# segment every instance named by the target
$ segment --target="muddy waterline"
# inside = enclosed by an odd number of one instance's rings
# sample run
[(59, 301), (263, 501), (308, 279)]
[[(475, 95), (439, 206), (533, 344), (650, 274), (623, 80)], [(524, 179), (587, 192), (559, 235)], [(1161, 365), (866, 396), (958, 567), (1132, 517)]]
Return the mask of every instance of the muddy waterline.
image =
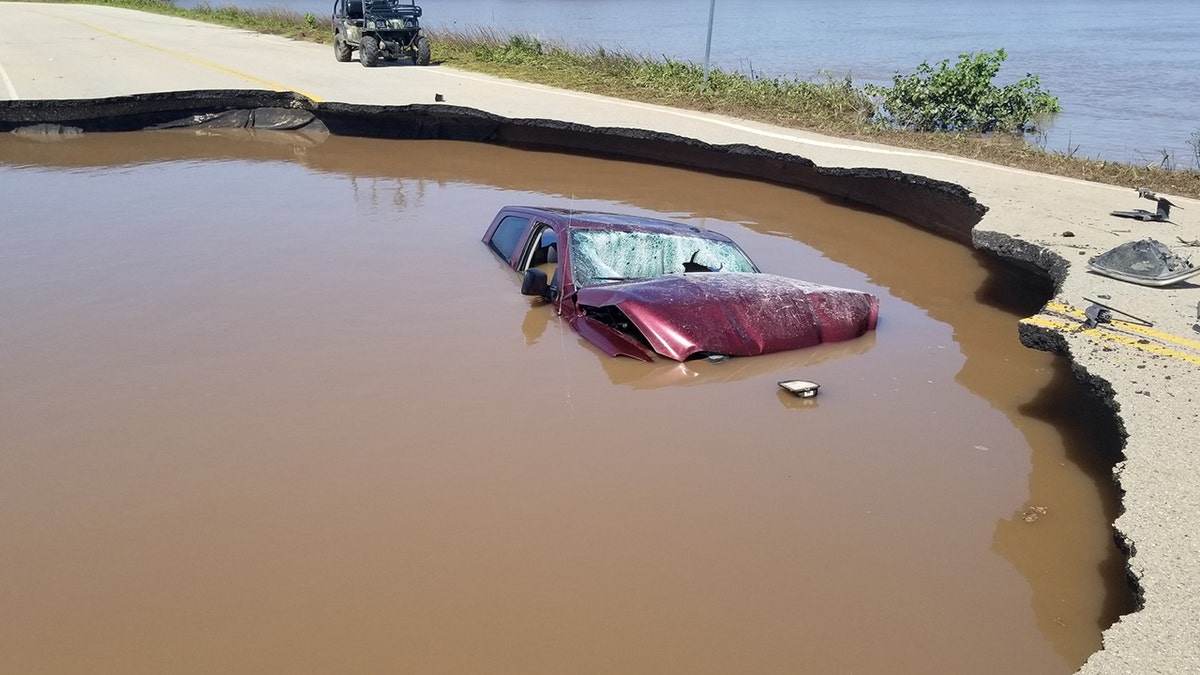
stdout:
[[(55, 143), (0, 137), (0, 180), (5, 196), (0, 259), (0, 552), (0, 655), (11, 672), (414, 672), (437, 673), (687, 672), (1070, 673), (1100, 646), (1100, 631), (1132, 606), (1109, 527), (1118, 505), (1108, 473), (1117, 455), (1116, 431), (1074, 382), (1065, 361), (1019, 346), (1014, 319), (1034, 312), (1043, 296), (962, 248), (886, 217), (779, 187), (679, 170), (470, 144), (333, 138), (318, 146), (287, 136), (164, 132), (86, 136)], [(737, 239), (765, 271), (876, 292), (883, 299), (879, 331), (858, 341), (724, 363), (644, 364), (599, 355), (543, 307), (518, 294), (519, 281), (478, 240), (496, 208), (514, 202), (663, 215), (722, 231)], [(780, 393), (775, 382), (792, 376), (819, 381), (822, 396), (807, 403)]]

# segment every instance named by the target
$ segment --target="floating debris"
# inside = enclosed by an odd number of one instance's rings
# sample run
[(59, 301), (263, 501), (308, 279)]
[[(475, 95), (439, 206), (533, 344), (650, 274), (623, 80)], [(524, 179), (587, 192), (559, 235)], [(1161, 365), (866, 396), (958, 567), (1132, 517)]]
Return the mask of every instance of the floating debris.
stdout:
[(1026, 523), (1031, 523), (1036, 521), (1047, 513), (1047, 508), (1042, 506), (1028, 506), (1022, 513), (1022, 518)]
[(788, 380), (778, 382), (778, 385), (786, 391), (800, 398), (812, 398), (817, 396), (819, 387), (819, 383), (803, 380)]
[(43, 123), (16, 128), (11, 132), (15, 135), (38, 140), (55, 141), (81, 136), (84, 132), (81, 128), (54, 124)]

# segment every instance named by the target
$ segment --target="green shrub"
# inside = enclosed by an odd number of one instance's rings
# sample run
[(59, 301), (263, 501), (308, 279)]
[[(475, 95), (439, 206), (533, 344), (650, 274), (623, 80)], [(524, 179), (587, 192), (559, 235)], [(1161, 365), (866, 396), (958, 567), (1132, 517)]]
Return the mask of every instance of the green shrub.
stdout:
[(475, 58), (484, 61), (511, 64), (526, 64), (537, 61), (544, 55), (544, 47), (539, 39), (523, 35), (511, 35), (506, 42), (488, 41), (477, 43), (474, 52)]
[(1048, 118), (1061, 111), (1058, 100), (1042, 89), (1037, 75), (1029, 74), (1017, 82), (1001, 88), (991, 82), (1007, 56), (1003, 48), (992, 52), (960, 54), (958, 63), (951, 67), (948, 60), (942, 61), (936, 69), (925, 62), (912, 75), (894, 75), (892, 87), (868, 85), (865, 91), (879, 99), (884, 123), (917, 131), (1026, 132), (1034, 130), (1038, 121)]

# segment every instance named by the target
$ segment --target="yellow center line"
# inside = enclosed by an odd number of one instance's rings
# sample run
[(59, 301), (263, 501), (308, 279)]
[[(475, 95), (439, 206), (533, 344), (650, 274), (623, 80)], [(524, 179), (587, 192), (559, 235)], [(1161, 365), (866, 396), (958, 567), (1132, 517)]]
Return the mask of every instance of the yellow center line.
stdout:
[(280, 92), (292, 91), (306, 97), (315, 102), (321, 102), (321, 99), (301, 90), (293, 88), (200, 58), (187, 54), (149, 43), (102, 28), (85, 22), (63, 17), (55, 17), (60, 19), (72, 22), (98, 32), (150, 49), (165, 53), (175, 57), (216, 71), (235, 76)]
[[(1200, 356), (1179, 351), (1154, 343), (1141, 343), (1140, 339), (1122, 335), (1098, 329), (1087, 329), (1091, 337), (1114, 342), (1125, 345), (1140, 351), (1163, 356), (1200, 366)], [(1068, 332), (1078, 331), (1080, 324), (1054, 319), (1044, 316), (1036, 316), (1022, 320), (1022, 323)]]
[(1179, 361), (1200, 365), (1200, 354), (1180, 350), (1167, 345), (1151, 342), (1146, 338), (1153, 338), (1185, 349), (1200, 352), (1200, 342), (1184, 338), (1140, 325), (1114, 319), (1111, 323), (1114, 327), (1134, 334), (1130, 335), (1099, 327), (1087, 328), (1083, 323), (1087, 317), (1084, 313), (1070, 306), (1055, 302), (1051, 302), (1046, 305), (1045, 311), (1051, 311), (1069, 317), (1063, 319), (1042, 314), (1024, 319), (1020, 323), (1067, 333), (1077, 333), (1086, 332), (1088, 336), (1099, 341), (1107, 341), (1126, 346), (1145, 353), (1167, 357)]
[[(1190, 349), (1200, 351), (1200, 341), (1191, 340), (1180, 336), (1156, 330), (1150, 327), (1124, 321), (1114, 318), (1111, 323), (1119, 325), (1122, 329)], [(1072, 307), (1055, 302), (1051, 302), (1046, 305), (1047, 309), (1073, 317), (1077, 318), (1081, 321), (1086, 320), (1086, 314)]]

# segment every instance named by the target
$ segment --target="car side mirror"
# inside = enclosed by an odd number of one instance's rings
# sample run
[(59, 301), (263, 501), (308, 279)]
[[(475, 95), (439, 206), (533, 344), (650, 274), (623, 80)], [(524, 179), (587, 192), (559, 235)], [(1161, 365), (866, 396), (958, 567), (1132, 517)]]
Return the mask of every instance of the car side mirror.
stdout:
[(530, 269), (526, 271), (522, 281), (521, 292), (524, 295), (531, 296), (546, 297), (548, 292), (549, 287), (546, 272), (536, 269)]

